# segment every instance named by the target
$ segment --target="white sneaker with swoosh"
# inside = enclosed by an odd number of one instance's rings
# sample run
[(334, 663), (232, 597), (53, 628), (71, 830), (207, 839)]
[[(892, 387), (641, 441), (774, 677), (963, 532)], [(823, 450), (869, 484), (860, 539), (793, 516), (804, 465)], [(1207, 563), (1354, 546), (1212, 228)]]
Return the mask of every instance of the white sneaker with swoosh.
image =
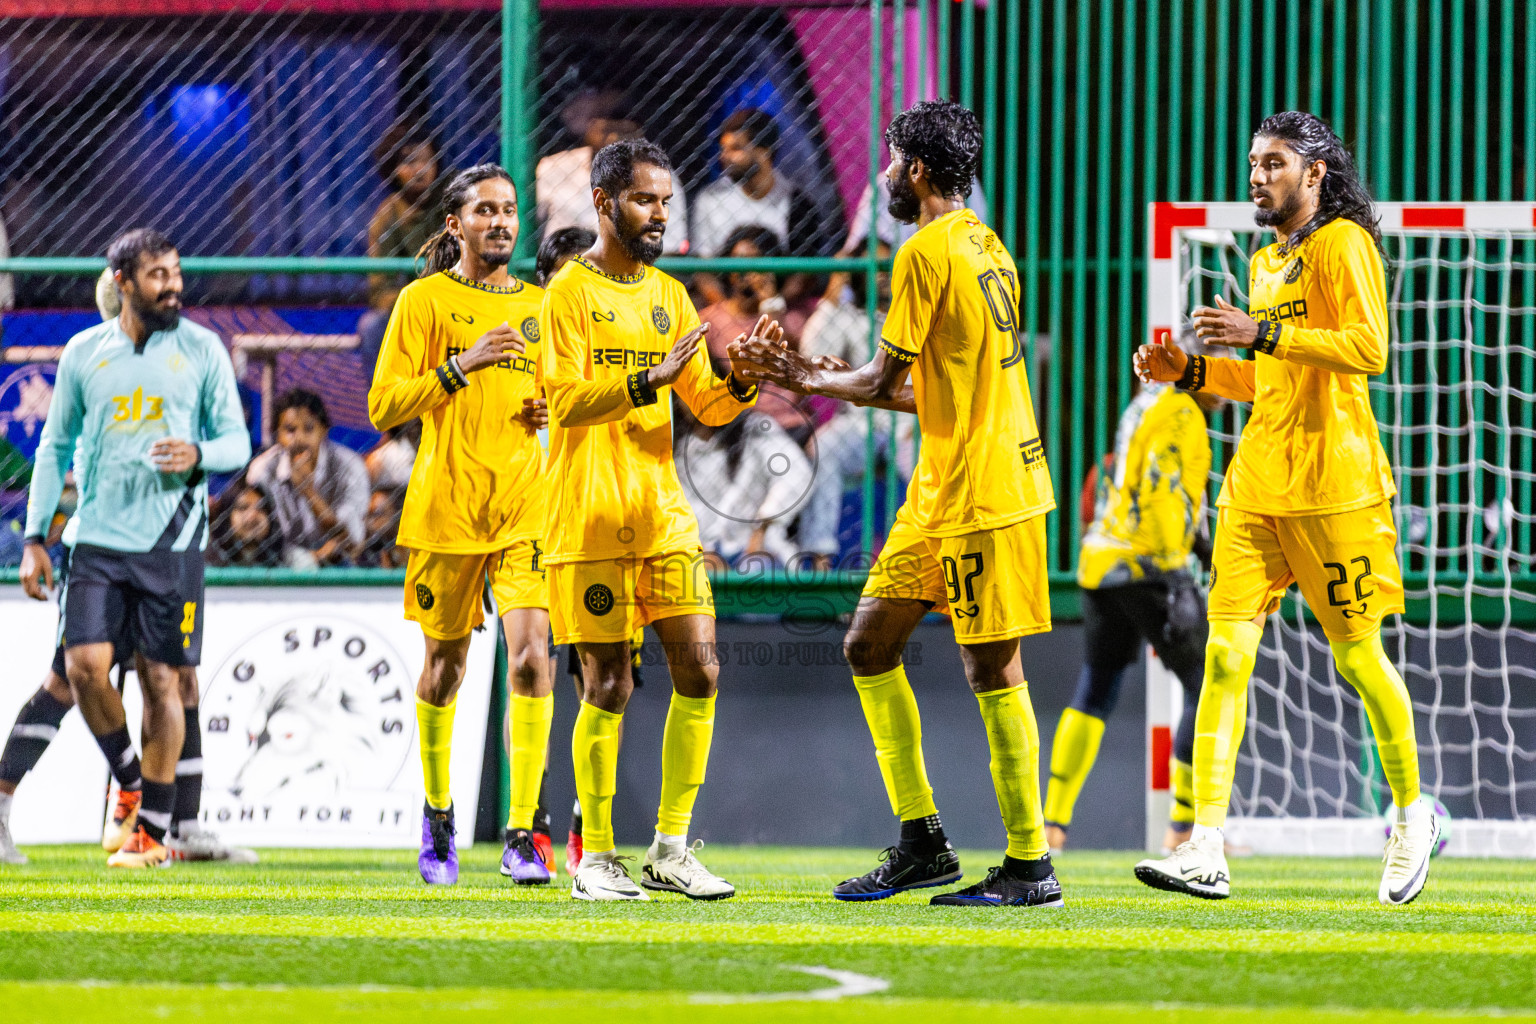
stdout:
[(656, 842), (648, 849), (643, 863), (641, 884), (647, 889), (679, 893), (695, 900), (718, 900), (733, 897), (736, 891), (732, 884), (709, 871), (697, 858), (696, 851), (703, 846), (703, 840), (697, 840), (691, 845), (682, 846), (680, 851), (676, 849), (664, 850)]
[(1135, 865), (1135, 876), (1150, 887), (1211, 899), (1224, 899), (1230, 895), (1230, 878), (1222, 839), (1219, 833), (1213, 839), (1185, 841), (1166, 858), (1142, 860)]
[(1395, 823), (1387, 840), (1383, 858), (1385, 866), (1378, 893), (1379, 902), (1389, 906), (1404, 905), (1412, 901), (1421, 892), (1427, 878), (1430, 859), (1439, 840), (1439, 827), (1437, 819), (1427, 806), (1413, 821)]

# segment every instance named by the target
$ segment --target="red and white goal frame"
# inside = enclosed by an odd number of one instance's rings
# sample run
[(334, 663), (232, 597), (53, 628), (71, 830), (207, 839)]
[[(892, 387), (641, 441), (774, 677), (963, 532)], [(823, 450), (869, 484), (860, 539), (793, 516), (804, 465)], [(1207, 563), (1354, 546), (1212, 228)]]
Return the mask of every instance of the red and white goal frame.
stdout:
[[(1147, 211), (1147, 303), (1149, 342), (1162, 343), (1187, 315), (1178, 259), (1184, 232), (1206, 233), (1208, 239), (1219, 232), (1256, 233), (1252, 202), (1171, 203), (1150, 202)], [(1476, 234), (1527, 237), (1536, 232), (1536, 203), (1528, 202), (1376, 203), (1382, 231), (1387, 235)], [(1171, 804), (1170, 777), (1172, 733), (1182, 710), (1182, 688), (1149, 647), (1146, 660), (1146, 849), (1160, 850)], [(1382, 840), (1380, 823), (1370, 819), (1310, 819), (1307, 829), (1296, 829), (1294, 819), (1244, 819), (1243, 838), (1253, 843), (1257, 853), (1378, 854)], [(1489, 821), (1468, 823), (1457, 821), (1450, 852), (1529, 856), (1536, 850), (1536, 823)]]

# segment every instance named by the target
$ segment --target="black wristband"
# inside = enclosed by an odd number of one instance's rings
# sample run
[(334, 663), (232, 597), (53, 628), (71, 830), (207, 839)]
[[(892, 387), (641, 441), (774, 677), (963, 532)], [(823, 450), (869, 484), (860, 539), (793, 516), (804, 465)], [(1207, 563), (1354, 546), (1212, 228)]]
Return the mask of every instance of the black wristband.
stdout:
[(656, 390), (649, 381), (648, 370), (642, 370), (631, 374), (627, 378), (627, 389), (632, 405), (636, 408), (652, 405), (658, 401), (658, 395)]
[(1201, 355), (1190, 355), (1182, 376), (1176, 383), (1177, 388), (1187, 391), (1198, 391), (1204, 389), (1206, 374), (1206, 358)]
[(758, 394), (759, 386), (756, 382), (743, 382), (733, 372), (729, 372), (725, 380), (726, 385), (730, 394), (740, 402), (749, 402)]
[(195, 459), (191, 471), (197, 470), (200, 466), (203, 460), (203, 451), (200, 444), (194, 444), (195, 454)]
[(436, 368), (436, 374), (441, 385), (448, 394), (452, 394), (468, 386), (468, 378), (450, 358)]
[(37, 544), (42, 546), (46, 546), (45, 539), (43, 535), (32, 535), (24, 538), (24, 544)]
[(1277, 322), (1265, 319), (1258, 322), (1258, 336), (1253, 346), (1256, 351), (1268, 355), (1272, 355), (1280, 340), (1281, 324)]

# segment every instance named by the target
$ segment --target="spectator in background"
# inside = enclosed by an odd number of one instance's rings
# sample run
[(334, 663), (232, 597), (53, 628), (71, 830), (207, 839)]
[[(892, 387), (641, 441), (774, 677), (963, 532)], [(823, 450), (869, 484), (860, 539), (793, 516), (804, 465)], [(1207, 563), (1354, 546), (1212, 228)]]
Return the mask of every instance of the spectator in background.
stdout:
[(787, 537), (788, 527), (803, 504), (812, 484), (813, 470), (799, 445), (770, 418), (752, 410), (720, 428), (703, 424), (674, 396), (676, 435), (674, 457), (680, 483), (698, 519), (702, 546), (716, 567), (740, 566), (742, 558), (763, 554), (779, 564), (788, 564), (797, 554)]
[(211, 511), (210, 542), (206, 554), (207, 564), (220, 567), (276, 567), (283, 564), (283, 543), (278, 525), (276, 507), (271, 495), (258, 486), (251, 484), (244, 473), (230, 483), (213, 503)]
[(405, 568), (410, 551), (398, 545), (397, 541), (402, 505), (402, 490), (377, 487), (370, 494), (368, 510), (365, 519), (366, 539), (357, 559), (359, 567), (391, 569)]
[[(711, 326), (706, 338), (710, 357), (717, 374), (723, 377), (730, 369), (726, 347), (741, 333), (751, 334), (761, 314), (779, 321), (784, 330), (785, 344), (799, 350), (800, 332), (806, 321), (805, 313), (790, 307), (780, 290), (777, 275), (764, 272), (732, 272), (720, 278), (725, 291), (721, 299), (699, 311), (700, 319)], [(763, 383), (756, 411), (769, 415), (800, 444), (809, 438), (811, 424), (802, 410), (803, 398), (771, 383)], [(746, 225), (733, 230), (717, 255), (742, 258), (783, 256), (780, 241), (769, 229), (756, 225)]]
[[(779, 142), (779, 127), (771, 116), (760, 110), (750, 108), (736, 111), (722, 124), (718, 138), (722, 176), (705, 188), (697, 200), (692, 233), (695, 252), (710, 254), (725, 250), (731, 233), (744, 226), (759, 225), (787, 241), (789, 254), (799, 256), (828, 255), (834, 250), (841, 225), (830, 223), (809, 195), (790, 179), (775, 170), (774, 155)], [(724, 287), (712, 278), (700, 274), (694, 285), (709, 304), (724, 298)], [(785, 296), (792, 302), (810, 287), (808, 275), (794, 275), (784, 283)]]
[[(622, 111), (623, 97), (616, 92), (581, 92), (566, 105), (561, 115), (569, 129), (582, 140), (583, 145), (542, 158), (537, 165), (535, 185), (538, 218), (544, 238), (568, 228), (580, 228), (595, 234), (598, 224), (591, 183), (592, 159), (598, 150), (611, 143), (643, 136), (642, 125)], [(673, 194), (669, 207), (670, 214), (663, 238), (663, 253), (684, 255), (690, 251), (687, 198), (680, 178), (672, 173)]]
[(419, 419), (386, 430), (380, 441), (364, 458), (372, 487), (402, 494), (409, 481), (420, 442), (421, 431)]
[[(14, 308), (15, 300), (14, 284), (11, 274), (0, 274), (0, 314)], [(8, 235), (3, 217), (0, 217), (0, 259), (9, 258), (10, 254)]]
[(549, 233), (542, 242), (536, 256), (535, 271), (540, 287), (547, 287), (554, 276), (570, 259), (587, 251), (595, 244), (597, 236), (594, 231), (579, 227), (567, 227)]
[[(415, 257), (440, 224), (433, 217), (439, 179), (438, 148), (429, 134), (420, 126), (398, 122), (387, 131), (374, 151), (376, 169), (392, 191), (371, 217), (368, 232), (368, 256), (373, 257)], [(358, 322), (359, 352), (363, 354), (365, 373), (371, 378), (389, 316), (401, 288), (414, 277), (410, 273), (369, 274), (369, 309)]]
[(320, 395), (297, 388), (281, 397), (275, 410), (277, 443), (253, 459), (245, 474), (248, 482), (266, 489), (274, 499), (284, 547), (284, 561), (292, 568), (350, 564), (365, 538), (364, 519), (368, 508), (370, 488), (368, 471), (360, 455), (328, 439), (329, 417)]
[[(868, 455), (869, 416), (861, 409), (840, 401), (815, 396), (806, 400), (817, 425), (813, 445), (816, 458), (816, 480), (800, 521), (799, 538), (801, 550), (817, 556), (818, 566), (826, 566), (840, 551), (838, 532), (843, 494), (851, 482), (862, 479)], [(804, 326), (800, 351), (810, 358), (827, 358), (853, 367), (865, 364), (873, 355), (869, 316), (865, 304), (866, 285), (865, 274), (833, 274), (826, 293)], [(886, 457), (889, 472), (894, 472), (891, 431), (884, 428), (890, 413), (876, 412), (875, 457)], [(891, 299), (889, 271), (876, 274), (876, 333), (882, 327)], [(896, 442), (910, 444), (916, 416), (899, 413)], [(890, 245), (877, 243), (877, 253), (882, 260), (890, 256)], [(860, 238), (852, 249), (863, 254), (866, 240)]]

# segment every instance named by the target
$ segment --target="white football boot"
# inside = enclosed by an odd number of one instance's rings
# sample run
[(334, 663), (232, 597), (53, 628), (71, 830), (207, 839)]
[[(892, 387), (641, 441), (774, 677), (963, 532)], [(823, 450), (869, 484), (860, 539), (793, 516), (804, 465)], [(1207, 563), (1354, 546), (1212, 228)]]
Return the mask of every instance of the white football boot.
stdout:
[(621, 861), (630, 858), (621, 858), (611, 853), (594, 854), (589, 852), (585, 854), (573, 877), (571, 892), (572, 897), (579, 900), (596, 901), (649, 901), (650, 897), (636, 885)]
[(1135, 864), (1134, 873), (1140, 881), (1154, 888), (1210, 899), (1224, 899), (1230, 895), (1230, 878), (1224, 848), (1224, 842), (1219, 830), (1212, 830), (1203, 837), (1193, 838), (1179, 845), (1169, 856), (1159, 859), (1145, 859)]
[(1407, 821), (1396, 821), (1387, 840), (1383, 857), (1385, 866), (1378, 893), (1380, 903), (1390, 906), (1405, 905), (1417, 897), (1426, 882), (1430, 860), (1439, 841), (1439, 824), (1431, 808), (1421, 803), (1414, 808), (1417, 812)]
[(10, 831), (7, 817), (0, 817), (0, 864), (23, 865), (28, 864), (28, 858), (17, 849)]
[(169, 848), (174, 859), (184, 861), (218, 861), (236, 864), (256, 864), (259, 860), (257, 853), (250, 849), (227, 845), (213, 832), (199, 827), (188, 831), (184, 831), (173, 837), (168, 836), (165, 845)]
[(718, 900), (733, 897), (736, 891), (733, 885), (708, 871), (697, 858), (696, 851), (704, 846), (703, 840), (697, 840), (690, 846), (685, 843), (671, 844), (664, 848), (658, 839), (648, 848), (643, 863), (641, 884), (647, 889), (680, 893), (693, 900)]

